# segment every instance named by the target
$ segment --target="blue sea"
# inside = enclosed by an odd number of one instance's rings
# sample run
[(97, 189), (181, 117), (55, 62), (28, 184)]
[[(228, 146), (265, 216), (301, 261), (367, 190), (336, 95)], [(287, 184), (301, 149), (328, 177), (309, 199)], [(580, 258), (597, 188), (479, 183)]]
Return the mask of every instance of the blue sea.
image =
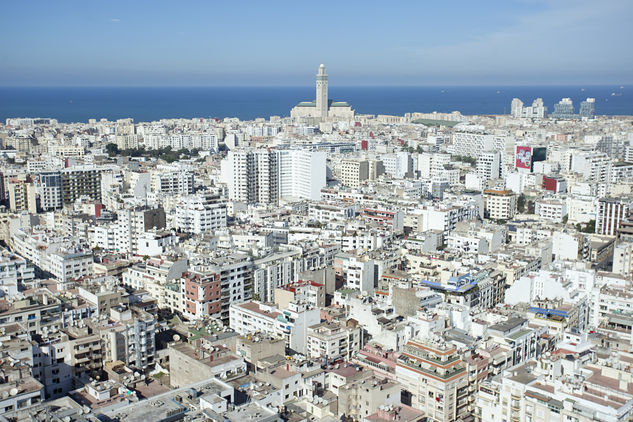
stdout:
[[(162, 118), (223, 117), (236, 117), (245, 120), (274, 115), (286, 116), (297, 102), (314, 99), (314, 87), (58, 87), (0, 87), (0, 122), (10, 117), (51, 117), (63, 122), (86, 122), (91, 118), (106, 118), (110, 120), (131, 117), (137, 122), (158, 120)], [(581, 101), (588, 97), (596, 97), (596, 115), (633, 115), (633, 86), (445, 86), (387, 87), (341, 87), (331, 86), (329, 92), (330, 98), (349, 102), (357, 113), (402, 115), (409, 112), (446, 112), (459, 111), (464, 115), (509, 113), (512, 98), (518, 97), (527, 105), (540, 96), (551, 113), (554, 104), (564, 97), (571, 97), (577, 110)]]

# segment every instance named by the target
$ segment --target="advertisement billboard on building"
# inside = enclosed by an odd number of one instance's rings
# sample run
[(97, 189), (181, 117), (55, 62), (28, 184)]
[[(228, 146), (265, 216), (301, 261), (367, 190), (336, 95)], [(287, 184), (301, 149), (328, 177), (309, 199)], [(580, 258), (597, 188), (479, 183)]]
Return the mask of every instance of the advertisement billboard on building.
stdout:
[(532, 148), (528, 146), (516, 146), (516, 168), (531, 169), (532, 163)]

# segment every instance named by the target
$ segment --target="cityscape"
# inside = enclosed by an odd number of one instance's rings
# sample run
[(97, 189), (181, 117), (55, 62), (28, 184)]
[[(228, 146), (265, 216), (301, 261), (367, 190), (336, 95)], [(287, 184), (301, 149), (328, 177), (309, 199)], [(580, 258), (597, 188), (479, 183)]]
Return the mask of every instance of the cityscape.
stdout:
[[(0, 133), (0, 422), (454, 422), (633, 422), (633, 110), (605, 113), (608, 101), (628, 95), (626, 86), (612, 83), (608, 98), (569, 88), (554, 104), (539, 95), (510, 99), (499, 114), (413, 109), (400, 115), (358, 112), (353, 98), (332, 98), (330, 89), (339, 79), (337, 68), (317, 59), (303, 79), (311, 81), (310, 96), (297, 98), (285, 112), (248, 119), (210, 116), (151, 119), (101, 117), (72, 121), (55, 114), (38, 116), (5, 100)], [(0, 75), (13, 79), (13, 70), (0, 66)], [(108, 17), (109, 26), (126, 21)]]

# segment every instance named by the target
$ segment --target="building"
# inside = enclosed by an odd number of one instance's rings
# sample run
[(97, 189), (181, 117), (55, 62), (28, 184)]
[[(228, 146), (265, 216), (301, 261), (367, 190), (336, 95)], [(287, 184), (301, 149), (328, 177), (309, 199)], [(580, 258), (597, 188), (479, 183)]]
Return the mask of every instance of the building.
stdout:
[(99, 334), (103, 345), (104, 354), (103, 361), (108, 362), (120, 361), (129, 367), (138, 370), (145, 370), (155, 364), (156, 350), (155, 343), (156, 317), (137, 308), (123, 305), (110, 308), (110, 318), (93, 323), (92, 321), (87, 322), (92, 328), (94, 332)]
[(369, 162), (365, 160), (343, 160), (340, 169), (340, 181), (342, 185), (354, 188), (360, 187), (363, 181), (368, 180), (369, 176)]
[(552, 118), (559, 119), (573, 119), (577, 117), (574, 110), (573, 101), (569, 98), (564, 98), (554, 105), (554, 111), (551, 115)]
[(34, 184), (29, 180), (10, 179), (7, 185), (10, 210), (15, 212), (20, 211), (28, 211), (28, 212), (36, 215), (37, 211), (36, 190)]
[(596, 215), (595, 233), (602, 235), (615, 236), (620, 225), (620, 223), (626, 219), (631, 209), (630, 202), (624, 199), (602, 198), (598, 200)]
[(581, 102), (580, 108), (579, 111), (579, 117), (582, 119), (593, 119), (595, 116), (595, 98), (587, 98), (585, 101)]
[(193, 172), (185, 170), (174, 170), (172, 171), (163, 171), (152, 174), (151, 179), (151, 187), (153, 192), (171, 195), (188, 195), (193, 193), (194, 187), (194, 176)]
[(229, 200), (248, 204), (255, 203), (265, 204), (270, 203), (276, 204), (279, 200), (279, 153), (268, 149), (238, 149), (231, 150), (221, 164), (222, 182), (227, 184), (229, 193)]
[(61, 171), (62, 196), (64, 203), (73, 203), (82, 196), (86, 196), (95, 201), (101, 202), (101, 171), (94, 167), (78, 167), (66, 168)]
[(477, 159), (477, 174), (482, 177), (485, 182), (492, 179), (497, 179), (501, 177), (501, 152), (482, 152)]
[(283, 149), (278, 151), (279, 173), (279, 196), (283, 199), (300, 199), (319, 200), (321, 196), (321, 189), (325, 187), (327, 183), (326, 170), (326, 153), (323, 151), (313, 151), (302, 149)]
[(548, 199), (543, 199), (535, 201), (535, 214), (542, 218), (550, 220), (561, 223), (563, 219), (567, 214), (566, 201), (562, 200)]
[(488, 189), (484, 191), (485, 209), (486, 217), (493, 220), (508, 220), (513, 218), (517, 211), (517, 197), (513, 192), (506, 190), (498, 190)]
[(176, 220), (175, 228), (184, 232), (198, 235), (215, 231), (227, 227), (227, 206), (225, 198), (220, 194), (208, 192), (184, 197), (176, 209)]
[(533, 101), (532, 105), (528, 107), (524, 107), (523, 102), (517, 98), (513, 98), (511, 105), (511, 115), (515, 118), (520, 118), (543, 119), (547, 111), (547, 107), (545, 107), (542, 98), (538, 98)]
[(613, 253), (613, 261), (612, 272), (619, 274), (626, 277), (630, 277), (633, 273), (633, 243), (629, 242), (622, 242), (617, 244), (614, 248)]
[(357, 327), (347, 327), (338, 322), (325, 322), (312, 326), (308, 327), (307, 336), (307, 353), (313, 358), (324, 358), (330, 360), (335, 360), (339, 359), (350, 360), (353, 354), (357, 353), (362, 346), (361, 330)]
[(320, 310), (307, 305), (294, 302), (290, 303), (288, 308), (280, 310), (276, 305), (262, 303), (253, 301), (236, 304), (231, 304), (230, 309), (230, 327), (238, 333), (244, 335), (260, 332), (273, 337), (283, 338), (286, 342), (287, 347), (304, 354), (308, 352), (307, 343), (308, 327), (316, 325), (320, 322)]
[(402, 386), (402, 403), (423, 411), (430, 418), (435, 421), (455, 421), (466, 416), (468, 412), (468, 395), (473, 393), (468, 390), (468, 375), (467, 370), (455, 346), (442, 343), (435, 343), (410, 340), (403, 348), (397, 360), (396, 373), (396, 379)]
[(61, 172), (57, 171), (47, 171), (39, 173), (39, 184), (40, 206), (42, 210), (47, 211), (59, 209), (63, 207), (62, 185)]
[(346, 288), (370, 293), (374, 292), (375, 282), (375, 273), (374, 262), (367, 256), (358, 256), (353, 254), (341, 252), (336, 255), (334, 261), (334, 269), (337, 281), (337, 286), (342, 286)]
[(317, 121), (338, 120), (353, 120), (355, 114), (350, 105), (345, 102), (330, 100), (328, 96), (328, 76), (326, 72), (325, 65), (320, 64), (316, 78), (316, 99), (312, 101), (301, 102), (291, 110), (291, 118), (312, 118)]

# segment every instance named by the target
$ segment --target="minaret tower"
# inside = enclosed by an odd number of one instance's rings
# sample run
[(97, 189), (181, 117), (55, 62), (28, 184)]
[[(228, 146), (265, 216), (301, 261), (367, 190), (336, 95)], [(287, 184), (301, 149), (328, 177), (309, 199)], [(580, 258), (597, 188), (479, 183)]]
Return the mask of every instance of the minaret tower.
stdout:
[(316, 80), (316, 106), (317, 112), (322, 120), (326, 119), (328, 115), (328, 79), (325, 68), (325, 64), (320, 64)]

